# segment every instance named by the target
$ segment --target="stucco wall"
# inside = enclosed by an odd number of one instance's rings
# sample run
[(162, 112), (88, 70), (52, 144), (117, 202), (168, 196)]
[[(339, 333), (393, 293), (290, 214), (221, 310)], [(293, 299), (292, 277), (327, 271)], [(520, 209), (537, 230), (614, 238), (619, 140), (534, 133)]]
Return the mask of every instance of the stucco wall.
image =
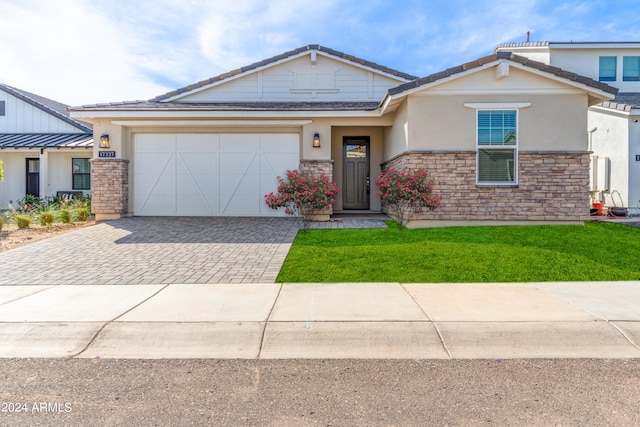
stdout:
[(384, 160), (388, 160), (406, 151), (408, 147), (409, 130), (408, 115), (408, 102), (404, 101), (398, 108), (393, 115), (393, 125), (384, 129), (384, 142), (383, 156)]
[[(602, 157), (608, 157), (610, 161), (610, 192), (599, 195), (603, 198), (606, 206), (614, 205), (610, 193), (616, 189), (622, 197), (622, 204), (626, 206), (633, 205), (630, 195), (630, 167), (634, 166), (630, 158), (629, 116), (610, 110), (598, 108), (589, 111), (589, 129), (598, 128), (592, 134), (592, 148), (593, 154)], [(621, 205), (620, 199), (616, 193), (615, 200), (616, 205)]]
[(470, 95), (410, 96), (408, 100), (408, 110), (409, 132), (408, 137), (410, 150), (476, 150), (476, 109), (465, 107), (465, 103), (503, 103), (526, 102), (532, 104), (528, 107), (518, 109), (518, 149), (523, 151), (542, 150), (574, 151), (587, 149), (587, 95), (538, 95), (525, 94), (521, 95)]

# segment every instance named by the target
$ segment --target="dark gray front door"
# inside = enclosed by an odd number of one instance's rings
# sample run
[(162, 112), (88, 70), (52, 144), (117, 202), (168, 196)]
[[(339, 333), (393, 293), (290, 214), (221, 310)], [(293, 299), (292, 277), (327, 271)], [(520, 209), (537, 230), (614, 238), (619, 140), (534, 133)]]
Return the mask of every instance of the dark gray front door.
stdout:
[(343, 209), (348, 210), (362, 209), (363, 210), (369, 209), (369, 189), (370, 185), (369, 180), (369, 137), (344, 137), (343, 142)]
[(39, 177), (40, 167), (40, 162), (39, 158), (26, 158), (26, 194), (35, 196), (40, 197), (39, 185), (40, 181)]

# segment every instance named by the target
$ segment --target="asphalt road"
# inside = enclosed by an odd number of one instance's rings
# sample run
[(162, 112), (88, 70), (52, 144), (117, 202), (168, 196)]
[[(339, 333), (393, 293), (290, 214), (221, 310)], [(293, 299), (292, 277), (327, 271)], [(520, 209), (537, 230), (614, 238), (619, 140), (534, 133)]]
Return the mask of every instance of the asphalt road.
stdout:
[(640, 426), (640, 360), (423, 360), (419, 361), (313, 360), (119, 360), (97, 359), (5, 359), (0, 361), (0, 426), (111, 426), (122, 425), (155, 426), (219, 425), (228, 426), (480, 426), (498, 425), (505, 426)]

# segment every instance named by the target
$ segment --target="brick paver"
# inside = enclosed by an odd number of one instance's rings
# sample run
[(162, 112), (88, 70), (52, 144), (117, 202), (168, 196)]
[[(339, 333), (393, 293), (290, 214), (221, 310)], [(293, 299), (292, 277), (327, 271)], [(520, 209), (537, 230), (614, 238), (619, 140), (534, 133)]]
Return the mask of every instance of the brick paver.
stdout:
[[(26, 246), (0, 253), (0, 285), (49, 285), (56, 284), (79, 285), (248, 283), (274, 283), (299, 228), (299, 222), (292, 218), (194, 217), (136, 217), (116, 220), (71, 232)], [(382, 220), (354, 220), (329, 223), (331, 228), (386, 227)]]

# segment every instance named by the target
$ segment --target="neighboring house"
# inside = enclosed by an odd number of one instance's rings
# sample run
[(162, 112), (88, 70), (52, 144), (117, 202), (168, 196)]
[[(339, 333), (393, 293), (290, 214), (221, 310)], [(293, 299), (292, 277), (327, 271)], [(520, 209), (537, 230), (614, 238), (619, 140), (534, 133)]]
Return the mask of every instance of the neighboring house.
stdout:
[(15, 208), (19, 199), (28, 194), (44, 198), (54, 197), (60, 192), (67, 194), (78, 192), (86, 193), (91, 190), (90, 161), (93, 154), (93, 134), (91, 125), (70, 118), (66, 105), (0, 83), (0, 158), (3, 162), (4, 181), (0, 183), (0, 209)]
[(591, 173), (591, 186), (593, 201), (603, 201), (607, 206), (620, 206), (629, 207), (632, 213), (640, 214), (640, 42), (526, 42), (522, 43), (506, 43), (498, 46), (495, 52), (508, 51), (587, 76), (618, 88), (619, 92), (614, 100), (589, 107), (587, 130), (588, 129), (591, 151), (593, 151)]
[[(329, 176), (341, 188), (333, 212), (379, 212), (382, 208), (374, 178), (384, 169), (429, 169), (443, 202), (438, 210), (421, 215), (412, 226), (466, 223), (470, 221), (504, 222), (581, 221), (589, 216), (589, 158), (586, 133), (587, 107), (612, 99), (616, 90), (603, 83), (507, 53), (494, 54), (421, 79), (320, 45), (309, 45), (148, 100), (70, 108), (72, 117), (94, 123), (93, 209), (99, 220), (129, 215), (239, 215), (254, 216), (283, 215), (266, 207), (263, 196), (277, 187), (277, 177), (298, 168), (306, 173)], [(100, 149), (96, 141), (108, 138), (109, 148)]]

